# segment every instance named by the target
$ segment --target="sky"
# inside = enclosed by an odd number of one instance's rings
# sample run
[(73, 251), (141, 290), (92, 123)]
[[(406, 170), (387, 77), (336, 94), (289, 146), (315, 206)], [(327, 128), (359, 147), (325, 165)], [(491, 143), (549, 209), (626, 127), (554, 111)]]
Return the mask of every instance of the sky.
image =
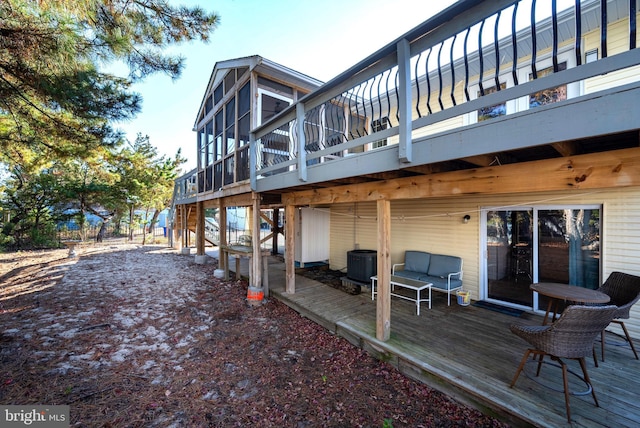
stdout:
[(143, 97), (141, 112), (130, 122), (114, 124), (126, 133), (127, 140), (134, 141), (138, 133), (149, 136), (151, 144), (157, 148), (159, 155), (173, 157), (179, 148), (188, 161), (183, 167), (183, 172), (196, 168), (196, 134), (192, 129), (215, 62), (255, 55), (260, 56), (325, 82), (330, 80), (455, 2), (455, 0), (422, 1), (410, 0), (212, 0), (169, 0), (174, 5), (199, 6), (218, 15), (220, 20), (208, 43), (192, 42), (172, 47), (168, 50), (185, 58), (185, 67), (180, 78), (173, 80), (165, 75), (152, 75), (131, 88)]

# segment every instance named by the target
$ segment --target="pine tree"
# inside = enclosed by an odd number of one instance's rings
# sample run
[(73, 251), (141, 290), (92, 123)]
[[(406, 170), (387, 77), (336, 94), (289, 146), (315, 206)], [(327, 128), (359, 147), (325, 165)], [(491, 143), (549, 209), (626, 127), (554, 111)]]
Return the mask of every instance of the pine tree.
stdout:
[[(218, 22), (218, 17), (197, 7), (176, 7), (163, 0), (3, 0), (0, 4), (0, 154), (6, 162), (13, 162), (17, 152), (29, 150), (47, 158), (84, 157), (96, 146), (112, 146), (122, 138), (113, 123), (133, 118), (140, 109), (140, 96), (130, 92), (131, 83), (154, 73), (163, 72), (175, 78), (179, 77), (183, 64), (183, 58), (163, 53), (164, 48), (172, 44), (197, 39), (206, 41)], [(124, 78), (100, 71), (115, 62), (125, 62), (129, 67), (129, 76)]]

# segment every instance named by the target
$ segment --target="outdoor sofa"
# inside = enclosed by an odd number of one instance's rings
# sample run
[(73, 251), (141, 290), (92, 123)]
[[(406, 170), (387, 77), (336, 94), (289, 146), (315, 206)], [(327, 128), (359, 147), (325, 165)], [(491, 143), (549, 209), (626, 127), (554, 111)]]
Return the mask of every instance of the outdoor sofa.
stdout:
[(463, 263), (462, 258), (455, 256), (427, 253), (423, 251), (405, 251), (405, 263), (393, 264), (392, 269), (392, 275), (405, 278), (432, 283), (432, 290), (448, 293), (448, 305), (451, 305), (451, 293), (462, 289), (462, 279), (463, 275), (462, 268)]

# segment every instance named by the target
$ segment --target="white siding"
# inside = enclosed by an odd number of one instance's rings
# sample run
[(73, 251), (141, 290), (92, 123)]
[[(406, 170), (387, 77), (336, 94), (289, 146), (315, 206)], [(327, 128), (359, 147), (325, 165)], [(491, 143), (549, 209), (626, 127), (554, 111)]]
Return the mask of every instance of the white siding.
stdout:
[(330, 265), (331, 269), (346, 271), (347, 265), (347, 252), (356, 249), (368, 249), (377, 250), (376, 203), (371, 203), (347, 204), (337, 205), (331, 208), (331, 224)]
[(464, 120), (463, 116), (460, 116), (449, 119), (440, 121), (432, 125), (426, 127), (422, 127), (415, 130), (412, 135), (412, 138), (415, 139), (454, 129), (458, 128), (464, 125)]
[[(640, 67), (636, 66), (631, 68), (613, 72), (600, 76), (585, 80), (584, 86), (584, 90), (586, 94), (638, 81), (640, 78)], [(629, 25), (627, 20), (621, 20), (608, 26), (608, 30), (607, 38), (608, 42), (607, 46), (608, 56), (627, 51), (629, 48), (628, 36), (629, 32)], [(598, 58), (601, 58), (602, 53), (599, 49), (600, 39), (600, 34), (598, 30), (585, 35), (585, 53), (598, 48)], [(640, 19), (640, 13), (636, 16)]]
[[(463, 287), (471, 292), (472, 298), (478, 300), (481, 262), (484, 252), (480, 247), (481, 234), (479, 217), (481, 208), (501, 208), (511, 206), (554, 206), (584, 204), (603, 206), (602, 253), (603, 279), (616, 270), (640, 276), (640, 188), (635, 187), (585, 192), (561, 192), (504, 196), (474, 196), (443, 199), (432, 199), (393, 201), (391, 205), (392, 224), (391, 229), (391, 263), (402, 263), (405, 250), (422, 250), (434, 253), (462, 256), (464, 263)], [(346, 269), (346, 253), (358, 244), (360, 249), (377, 249), (376, 206), (372, 201), (366, 203), (337, 205), (331, 208), (331, 254), (330, 263), (332, 269)], [(640, 339), (640, 303), (632, 309), (632, 318), (626, 322), (632, 335)], [(472, 217), (468, 224), (464, 224), (461, 219), (466, 213)]]

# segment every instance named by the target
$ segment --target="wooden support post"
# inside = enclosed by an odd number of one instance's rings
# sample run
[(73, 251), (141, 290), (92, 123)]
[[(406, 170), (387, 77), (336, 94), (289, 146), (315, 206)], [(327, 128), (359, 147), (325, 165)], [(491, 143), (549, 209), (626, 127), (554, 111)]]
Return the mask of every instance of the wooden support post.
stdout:
[(376, 321), (376, 336), (378, 340), (387, 341), (390, 337), (390, 315), (391, 301), (390, 278), (391, 274), (390, 251), (390, 241), (391, 225), (390, 204), (390, 200), (377, 200), (377, 235), (378, 239), (377, 252), (377, 298)]
[(260, 288), (262, 287), (262, 266), (261, 247), (260, 230), (261, 216), (260, 205), (261, 197), (259, 193), (252, 192), (253, 205), (252, 210), (252, 249), (253, 255), (251, 259), (252, 264), (251, 269), (252, 276), (250, 285)]
[(182, 206), (177, 206), (173, 223), (173, 246), (179, 248), (181, 247), (181, 235), (182, 213)]
[(196, 215), (196, 256), (205, 256), (205, 214), (204, 203), (201, 201), (197, 202)]
[(264, 297), (268, 297), (269, 295), (269, 282), (268, 257), (270, 257), (266, 255), (262, 255), (263, 278), (262, 281)]
[[(254, 223), (253, 218), (254, 213), (253, 206), (249, 206), (247, 207), (246, 208), (246, 213), (248, 221), (246, 225), (247, 229), (249, 230), (245, 230), (245, 234), (252, 236), (253, 234)], [(252, 198), (255, 196), (252, 192)]]
[(279, 208), (274, 208), (272, 211), (272, 255), (278, 255), (278, 247), (279, 235), (281, 232), (279, 225)]
[(181, 247), (184, 248), (188, 246), (187, 241), (187, 229), (188, 225), (187, 212), (187, 207), (186, 205), (182, 205), (182, 212), (181, 233)]
[(295, 247), (294, 243), (295, 225), (295, 211), (296, 207), (292, 205), (287, 205), (285, 208), (285, 259), (286, 279), (286, 283), (285, 287), (286, 293), (295, 294)]
[(187, 205), (182, 205), (181, 210), (182, 215), (181, 216), (181, 228), (180, 226), (181, 234), (181, 254), (189, 254), (190, 248), (189, 250), (188, 233), (188, 215), (189, 211), (188, 210)]
[[(180, 217), (180, 222), (177, 222), (178, 218), (174, 218), (174, 220), (172, 224), (172, 229), (171, 231), (173, 239), (171, 244), (172, 248), (176, 248), (177, 247), (179, 241), (181, 247), (181, 233), (180, 235), (181, 230), (180, 226), (181, 222), (181, 218)], [(177, 211), (178, 211), (182, 210), (179, 207)]]
[(190, 214), (191, 216), (192, 207), (187, 208), (187, 213), (185, 217), (185, 231), (186, 237), (185, 241), (186, 243), (186, 247), (191, 247), (191, 233), (189, 229), (189, 225), (188, 221)]
[(195, 263), (200, 264), (206, 264), (208, 258), (205, 252), (205, 237), (206, 233), (205, 224), (205, 213), (204, 202), (200, 201), (196, 203), (196, 248)]
[(223, 200), (219, 198), (219, 269), (223, 269), (225, 273), (225, 279), (228, 280), (229, 279), (228, 272), (229, 271), (228, 266), (228, 256), (227, 252), (223, 250), (223, 247), (227, 245), (227, 216), (226, 207)]

